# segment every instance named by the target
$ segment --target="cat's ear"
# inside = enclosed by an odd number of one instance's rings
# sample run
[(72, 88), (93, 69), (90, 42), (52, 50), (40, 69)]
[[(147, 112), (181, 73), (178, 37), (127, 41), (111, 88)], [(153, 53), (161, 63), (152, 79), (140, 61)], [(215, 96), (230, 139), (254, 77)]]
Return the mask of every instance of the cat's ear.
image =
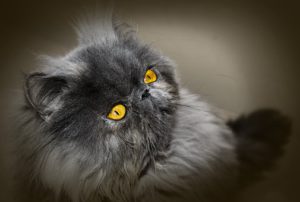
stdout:
[(112, 40), (116, 39), (127, 42), (130, 41), (134, 41), (137, 37), (136, 31), (133, 27), (126, 23), (120, 21), (116, 14), (114, 14), (112, 9), (108, 9), (104, 11), (101, 9), (93, 9), (83, 15), (79, 16), (78, 18), (74, 19), (73, 26), (77, 34), (77, 38), (80, 45), (87, 45), (91, 44), (100, 43), (107, 39), (112, 39)]
[(116, 15), (113, 15), (112, 18), (112, 26), (116, 36), (119, 40), (126, 41), (130, 41), (132, 42), (137, 41), (137, 33), (136, 29), (135, 29), (130, 25), (126, 23), (121, 21)]
[(68, 87), (68, 84), (66, 78), (61, 76), (50, 76), (44, 73), (37, 72), (29, 75), (25, 77), (24, 92), (25, 96), (28, 106), (38, 114), (43, 120), (48, 121), (50, 117), (54, 112), (58, 110), (62, 103), (61, 98), (65, 91)]

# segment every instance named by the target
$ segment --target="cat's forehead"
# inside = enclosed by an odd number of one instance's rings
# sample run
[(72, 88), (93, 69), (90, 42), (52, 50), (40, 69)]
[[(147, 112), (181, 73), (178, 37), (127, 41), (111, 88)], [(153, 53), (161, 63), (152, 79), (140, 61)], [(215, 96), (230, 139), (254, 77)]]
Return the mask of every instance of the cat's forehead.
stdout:
[[(119, 42), (105, 42), (107, 43), (95, 44), (79, 48), (75, 51), (67, 58), (73, 66), (77, 66), (80, 70), (75, 72), (75, 74), (71, 74), (71, 80), (76, 79), (76, 85), (80, 91), (86, 91), (90, 89), (95, 89), (105, 96), (111, 97), (116, 95), (125, 96), (129, 95), (134, 89), (144, 85), (143, 81), (145, 72), (149, 66), (155, 65), (156, 70), (163, 76), (173, 84), (172, 68), (168, 60), (155, 52), (147, 45), (126, 44)], [(64, 69), (68, 71), (69, 67)]]
[(79, 50), (74, 54), (73, 58), (68, 58), (74, 63), (76, 63), (83, 68), (76, 74), (71, 76), (72, 80), (75, 80), (75, 84), (72, 89), (73, 95), (75, 95), (81, 99), (96, 101), (104, 106), (109, 105), (124, 100), (130, 96), (132, 92), (143, 84), (143, 80), (144, 72), (146, 68), (143, 63), (139, 60), (134, 52), (126, 48), (118, 46), (93, 45), (93, 46), (86, 47)]
[(95, 46), (90, 46), (80, 50), (77, 54), (75, 58), (80, 58), (80, 61), (83, 62), (86, 67), (91, 71), (97, 71), (93, 73), (103, 74), (107, 76), (111, 75), (112, 76), (116, 75), (120, 77), (125, 76), (127, 79), (127, 74), (131, 74), (139, 73), (140, 68), (144, 65), (144, 61), (140, 58), (138, 56), (135, 51), (129, 49), (125, 47), (118, 45), (93, 45)]

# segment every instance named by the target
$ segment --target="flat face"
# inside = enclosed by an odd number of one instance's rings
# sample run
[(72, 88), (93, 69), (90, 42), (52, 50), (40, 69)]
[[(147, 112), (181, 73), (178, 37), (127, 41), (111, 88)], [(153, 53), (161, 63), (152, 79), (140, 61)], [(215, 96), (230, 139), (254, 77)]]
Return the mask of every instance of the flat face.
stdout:
[[(117, 9), (123, 17), (139, 25), (139, 32), (146, 41), (155, 41), (155, 45), (167, 53), (178, 62), (182, 82), (195, 93), (201, 93), (218, 106), (236, 112), (249, 111), (259, 106), (268, 106), (272, 103), (295, 116), (295, 134), (299, 131), (300, 120), (299, 115), (299, 104), (300, 96), (299, 91), (300, 81), (299, 76), (300, 72), (298, 61), (299, 56), (291, 56), (297, 53), (295, 43), (299, 38), (299, 34), (294, 31), (300, 19), (297, 6), (287, 2), (269, 4), (261, 2), (252, 1), (244, 4), (240, 2), (223, 3), (195, 1), (191, 2), (181, 1), (160, 1), (159, 4), (149, 0), (114, 3)], [(1, 137), (10, 136), (10, 112), (7, 106), (16, 99), (9, 89), (15, 89), (21, 85), (20, 76), (20, 69), (28, 72), (36, 68), (36, 61), (32, 53), (46, 53), (52, 55), (63, 54), (76, 44), (75, 35), (69, 25), (70, 18), (84, 7), (95, 8), (95, 0), (80, 1), (56, 4), (52, 1), (8, 1), (0, 6), (2, 19), (6, 21), (3, 25), (1, 49), (1, 91), (3, 95), (1, 99)], [(300, 143), (298, 134), (291, 137), (291, 146), (288, 158), (288, 165), (281, 166), (285, 169), (281, 176), (272, 174), (273, 180), (256, 187), (246, 194), (243, 201), (271, 201), (273, 197), (280, 201), (286, 201), (290, 200), (299, 201), (299, 187), (294, 185), (299, 183), (300, 176), (299, 172), (300, 164), (297, 160), (300, 150)], [(4, 197), (10, 194), (7, 184), (9, 180), (5, 170), (5, 163), (1, 162), (0, 166), (1, 172), (2, 191), (0, 195)], [(0, 142), (2, 150), (7, 147), (6, 137)], [(30, 5), (30, 11), (22, 8)], [(6, 160), (4, 155), (1, 160)], [(12, 95), (12, 99), (7, 98)]]
[(107, 158), (115, 162), (113, 170), (121, 172), (125, 162), (130, 162), (136, 166), (137, 176), (150, 163), (151, 159), (159, 158), (158, 153), (167, 151), (171, 138), (171, 132), (176, 119), (175, 113), (178, 99), (178, 91), (173, 68), (169, 61), (147, 46), (134, 42), (108, 41), (102, 44), (94, 44), (77, 50), (67, 60), (79, 69), (76, 74), (68, 74), (68, 72), (62, 72), (63, 78), (67, 81), (67, 85), (60, 99), (61, 106), (51, 117), (49, 124), (50, 135), (54, 136), (57, 145), (70, 144), (89, 152), (92, 158)]

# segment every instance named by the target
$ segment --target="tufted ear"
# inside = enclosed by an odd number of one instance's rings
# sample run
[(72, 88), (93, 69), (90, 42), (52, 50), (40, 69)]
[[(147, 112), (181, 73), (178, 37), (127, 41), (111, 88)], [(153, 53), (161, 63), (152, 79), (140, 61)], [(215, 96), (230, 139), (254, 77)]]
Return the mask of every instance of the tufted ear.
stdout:
[(93, 9), (76, 19), (73, 24), (75, 30), (77, 34), (77, 38), (80, 45), (85, 45), (94, 44), (100, 43), (108, 39), (112, 39), (112, 40), (116, 39), (127, 42), (134, 41), (137, 37), (136, 30), (132, 28), (132, 26), (119, 20), (119, 18), (113, 13), (112, 9), (103, 10), (101, 9)]
[(116, 15), (113, 15), (112, 18), (112, 26), (115, 33), (115, 34), (119, 40), (126, 41), (133, 41), (137, 40), (137, 33), (135, 29), (130, 25), (121, 21)]
[(36, 72), (26, 76), (24, 87), (24, 92), (25, 96), (28, 106), (36, 112), (43, 120), (47, 121), (53, 112), (55, 112), (61, 105), (61, 98), (65, 91), (68, 87), (66, 78), (62, 76), (49, 76), (44, 73)]

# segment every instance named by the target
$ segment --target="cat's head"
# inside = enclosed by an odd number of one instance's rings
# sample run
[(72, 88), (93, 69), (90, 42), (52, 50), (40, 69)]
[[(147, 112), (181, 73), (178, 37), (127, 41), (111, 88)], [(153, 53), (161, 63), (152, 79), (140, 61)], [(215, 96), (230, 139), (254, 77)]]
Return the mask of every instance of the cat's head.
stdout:
[(36, 158), (37, 173), (41, 177), (41, 181), (51, 188), (56, 189), (64, 187), (65, 191), (71, 195), (77, 189), (86, 189), (98, 187), (107, 194), (119, 190), (120, 186), (127, 189), (141, 177), (154, 161), (158, 161), (167, 149), (172, 138), (170, 134), (175, 121), (176, 104), (178, 99), (178, 88), (174, 72), (173, 63), (167, 58), (147, 45), (139, 41), (134, 31), (125, 24), (114, 21), (103, 26), (97, 23), (91, 24), (84, 23), (78, 28), (79, 46), (65, 56), (58, 58), (47, 58), (42, 69), (27, 76), (25, 85), (26, 105), (26, 112), (34, 119), (37, 135), (24, 138), (34, 138), (32, 148), (40, 148), (33, 151)]

